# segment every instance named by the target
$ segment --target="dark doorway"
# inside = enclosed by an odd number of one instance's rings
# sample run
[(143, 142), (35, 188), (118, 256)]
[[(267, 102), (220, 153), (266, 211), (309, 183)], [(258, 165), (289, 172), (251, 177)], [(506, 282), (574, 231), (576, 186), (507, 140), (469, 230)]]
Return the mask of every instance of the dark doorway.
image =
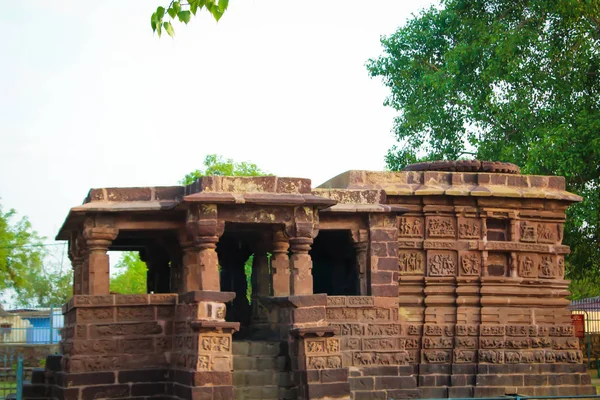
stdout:
[(325, 293), (329, 295), (360, 295), (359, 278), (357, 264), (356, 252), (351, 240), (350, 232), (346, 230), (321, 230), (315, 239), (310, 253), (313, 261), (313, 293)]

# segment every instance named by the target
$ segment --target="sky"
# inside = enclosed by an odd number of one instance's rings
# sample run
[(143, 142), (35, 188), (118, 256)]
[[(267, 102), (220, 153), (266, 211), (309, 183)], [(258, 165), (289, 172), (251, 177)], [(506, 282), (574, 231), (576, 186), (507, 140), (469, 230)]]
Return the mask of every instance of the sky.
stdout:
[(429, 5), (431, 1), (379, 0), (375, 2), (331, 0), (323, 2), (231, 0), (229, 9), (218, 24), (204, 11), (186, 25), (175, 23), (175, 39), (153, 35), (149, 17), (162, 0), (114, 0), (92, 1), (26, 0), (12, 1), (0, 0), (3, 10), (0, 16), (0, 204), (6, 209), (13, 208), (29, 218), (34, 227), (51, 244), (70, 207), (81, 204), (90, 188), (175, 185), (189, 171), (201, 168), (205, 155), (214, 153), (239, 161), (251, 161), (274, 175), (310, 178), (315, 186), (349, 169), (382, 170), (386, 151), (395, 142), (391, 130), (395, 111), (382, 105), (388, 91), (379, 80), (370, 78), (365, 67), (366, 61), (381, 54), (379, 37), (394, 32), (412, 14)]

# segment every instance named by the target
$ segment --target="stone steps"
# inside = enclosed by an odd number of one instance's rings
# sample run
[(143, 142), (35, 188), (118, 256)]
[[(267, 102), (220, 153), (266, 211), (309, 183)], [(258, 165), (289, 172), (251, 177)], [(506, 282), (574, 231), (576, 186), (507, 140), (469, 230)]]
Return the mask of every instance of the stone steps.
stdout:
[(244, 340), (242, 341), (234, 341), (232, 349), (233, 357), (233, 374), (234, 395), (236, 400), (257, 400), (261, 399), (268, 400), (297, 400), (297, 390), (293, 385), (290, 374), (289, 359), (287, 352), (287, 344), (279, 341)]

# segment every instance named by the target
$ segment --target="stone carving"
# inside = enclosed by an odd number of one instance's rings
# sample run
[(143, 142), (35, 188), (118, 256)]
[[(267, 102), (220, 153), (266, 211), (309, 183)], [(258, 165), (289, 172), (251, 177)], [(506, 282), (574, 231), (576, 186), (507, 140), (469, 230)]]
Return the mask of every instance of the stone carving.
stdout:
[(325, 369), (327, 366), (327, 362), (326, 357), (309, 357), (308, 360), (308, 369)]
[(327, 367), (330, 368), (334, 369), (341, 368), (342, 366), (342, 362), (341, 357), (337, 356), (331, 356), (327, 358)]
[(339, 352), (340, 348), (340, 344), (339, 339), (335, 338), (332, 338), (327, 340), (327, 349), (328, 353), (335, 353)]
[(392, 350), (398, 347), (395, 339), (391, 338), (385, 338), (381, 339), (363, 339), (363, 350)]
[(361, 336), (363, 333), (362, 326), (358, 324), (353, 324), (348, 323), (344, 324), (332, 324), (333, 327), (338, 327), (340, 330), (340, 335), (345, 336)]
[(226, 336), (200, 336), (200, 346), (203, 351), (220, 352), (229, 352), (231, 349), (230, 342), (230, 338)]
[(477, 346), (477, 340), (476, 338), (468, 337), (458, 337), (456, 340), (457, 347), (464, 348), (476, 348)]
[(308, 353), (321, 353), (325, 352), (325, 346), (323, 341), (306, 341), (307, 354)]
[(450, 353), (446, 351), (435, 350), (437, 351), (425, 351), (423, 352), (425, 360), (429, 363), (445, 363), (449, 362), (450, 358)]
[(374, 297), (368, 296), (348, 296), (347, 299), (348, 306), (353, 306), (357, 307), (366, 306), (373, 306), (374, 304)]
[(459, 336), (477, 336), (478, 334), (478, 325), (456, 325), (456, 335)]
[(531, 347), (534, 348), (546, 348), (551, 346), (551, 342), (549, 338), (545, 337), (537, 337), (531, 339)]
[(409, 360), (409, 356), (407, 352), (403, 351), (404, 352), (382, 353), (368, 353), (364, 352), (354, 353), (353, 360), (353, 364), (358, 366), (381, 365), (404, 365), (408, 364)]
[(536, 255), (525, 254), (518, 256), (518, 270), (519, 276), (524, 277), (537, 277)]
[(420, 332), (421, 330), (419, 325), (408, 325), (407, 331), (408, 335), (420, 335)]
[(568, 350), (573, 349), (577, 350), (579, 347), (579, 342), (577, 338), (569, 338), (565, 339), (559, 338), (561, 339), (553, 339), (552, 342), (552, 348), (556, 350)]
[(480, 275), (480, 271), (481, 261), (480, 254), (476, 253), (461, 254), (460, 275), (467, 276), (476, 276)]
[(459, 349), (455, 349), (454, 351), (454, 355), (453, 360), (455, 363), (474, 363), (476, 360), (476, 351), (472, 351)]
[(504, 348), (505, 343), (503, 339), (489, 338), (481, 338), (480, 341), (480, 345), (482, 349), (497, 349)]
[(515, 351), (505, 351), (504, 355), (505, 363), (519, 363), (521, 360), (521, 356), (519, 352)]
[(327, 306), (330, 307), (338, 307), (345, 306), (346, 297), (344, 296), (328, 296), (327, 299)]
[(419, 348), (419, 339), (415, 338), (407, 338), (405, 342), (405, 348), (408, 349), (415, 349)]
[(528, 327), (524, 325), (510, 325), (506, 326), (506, 335), (509, 336), (527, 336), (528, 334)]
[(113, 319), (113, 308), (81, 308), (77, 310), (77, 315), (78, 319), (82, 322), (93, 321), (105, 321)]
[(565, 277), (564, 276), (565, 272), (564, 257), (562, 256), (558, 256), (557, 267), (557, 273), (559, 278)]
[(542, 255), (539, 270), (539, 278), (557, 278), (557, 269), (552, 255)]
[(530, 342), (529, 344), (529, 339), (507, 339), (505, 342), (505, 346), (506, 348), (517, 349), (529, 348)]
[(456, 253), (450, 252), (441, 252), (433, 253), (429, 252), (428, 255), (428, 276), (455, 276), (457, 271), (456, 264)]
[(455, 237), (456, 235), (453, 220), (453, 218), (449, 217), (428, 217), (427, 224), (427, 233), (428, 237)]
[(470, 218), (464, 219), (459, 219), (459, 226), (458, 230), (459, 238), (461, 239), (480, 238), (481, 234), (480, 229), (480, 224), (479, 220)]
[(451, 349), (453, 346), (453, 341), (451, 338), (441, 337), (432, 338), (428, 337), (423, 337), (423, 348), (428, 349)]
[(538, 223), (537, 228), (537, 234), (538, 242), (543, 243), (556, 243), (558, 240), (558, 232), (556, 224), (552, 224)]
[(454, 335), (454, 326), (450, 325), (446, 325), (445, 327), (444, 325), (444, 334), (449, 337), (453, 337)]
[(400, 217), (398, 223), (398, 228), (399, 236), (404, 237), (423, 237), (422, 221), (421, 219), (408, 217)]
[(500, 364), (504, 362), (504, 355), (503, 351), (499, 350), (480, 350), (478, 351), (479, 357), (479, 362), (482, 363), (487, 363)]
[(439, 325), (427, 324), (425, 325), (424, 326), (424, 335), (431, 336), (441, 336), (443, 331), (442, 332), (442, 327)]
[(344, 350), (360, 350), (360, 343), (361, 343), (360, 339), (356, 338), (347, 338), (347, 340), (345, 342)]
[(505, 334), (505, 326), (503, 325), (481, 325), (480, 327), (480, 331), (482, 336), (504, 336)]
[(199, 355), (197, 359), (197, 370), (209, 370), (210, 368), (210, 360), (209, 356), (205, 355)]
[(372, 325), (367, 325), (365, 328), (365, 336), (396, 336), (401, 334), (401, 326), (397, 324), (384, 324), (386, 325), (378, 324), (374, 324)]
[(152, 307), (138, 306), (131, 307), (117, 307), (117, 316), (118, 320), (150, 320), (154, 319), (154, 310)]
[(520, 241), (525, 242), (536, 242), (537, 240), (536, 230), (536, 226), (530, 222), (526, 221), (522, 221), (520, 224)]
[(413, 274), (422, 274), (424, 271), (424, 256), (422, 251), (399, 251), (399, 268), (401, 273)]

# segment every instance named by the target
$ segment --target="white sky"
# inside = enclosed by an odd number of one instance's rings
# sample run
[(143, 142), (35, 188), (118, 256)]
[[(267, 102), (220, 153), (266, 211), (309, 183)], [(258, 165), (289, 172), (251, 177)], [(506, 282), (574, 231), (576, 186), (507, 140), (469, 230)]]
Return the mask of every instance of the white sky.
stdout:
[(391, 33), (411, 15), (432, 2), (427, 0), (329, 1), (324, 2), (232, 0), (228, 11), (217, 25), (204, 11), (188, 25), (175, 24), (176, 38), (153, 36), (149, 20), (154, 8), (168, 1), (104, 0), (100, 1), (0, 0), (0, 204), (29, 217), (35, 229), (52, 242), (70, 207), (80, 204), (91, 187), (173, 185), (189, 171), (200, 168), (206, 154), (215, 153), (240, 161), (247, 160), (276, 175), (312, 178), (314, 186), (348, 169), (383, 169), (385, 153), (395, 140), (390, 132), (395, 112), (382, 106), (387, 91), (379, 81), (370, 79), (364, 65), (368, 58), (380, 55), (379, 35)]

